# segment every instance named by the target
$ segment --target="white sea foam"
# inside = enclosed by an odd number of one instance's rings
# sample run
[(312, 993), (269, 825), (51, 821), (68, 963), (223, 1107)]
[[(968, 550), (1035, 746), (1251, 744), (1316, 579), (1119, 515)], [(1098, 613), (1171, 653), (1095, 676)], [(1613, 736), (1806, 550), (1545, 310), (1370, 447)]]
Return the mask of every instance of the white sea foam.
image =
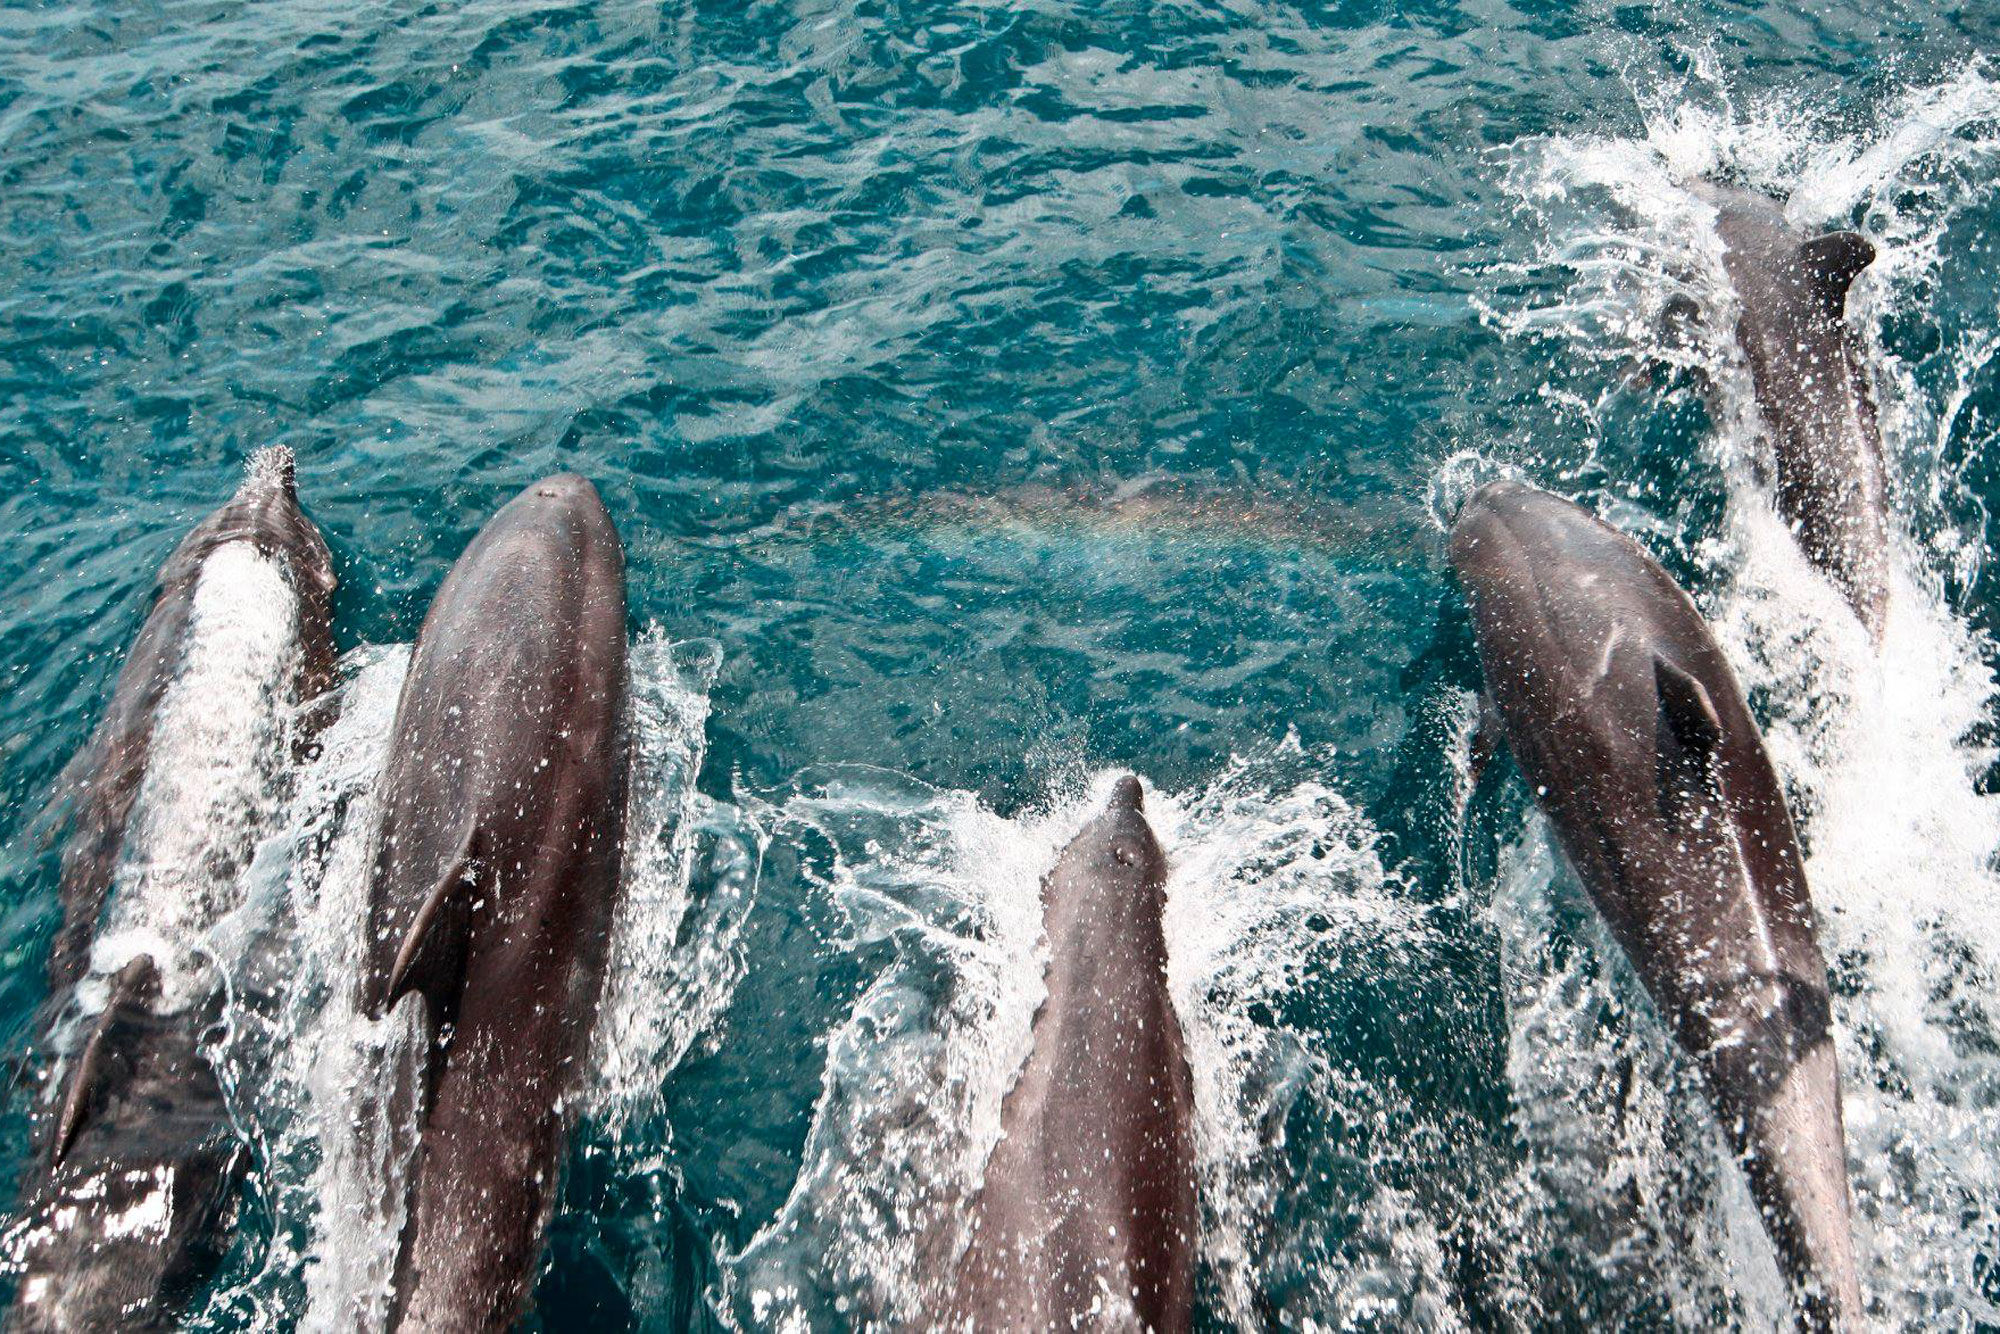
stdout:
[(375, 1021), (358, 1012), (354, 995), (364, 971), (369, 865), (379, 810), (376, 782), (385, 765), (409, 650), (402, 646), (364, 653), (344, 695), (342, 716), (326, 737), (300, 809), (307, 854), (296, 859), (290, 884), (298, 966), (313, 981), (311, 1010), (294, 1005), (286, 1019), (299, 1028), (285, 1052), (286, 1072), (304, 1094), (297, 1132), (312, 1138), (319, 1153), (294, 1203), (316, 1210), (312, 1240), (302, 1256), (306, 1286), (306, 1327), (368, 1329), (383, 1327), (402, 1217), (403, 1192), (415, 1130), (409, 1105), (395, 1103), (397, 1079), (421, 1067), (423, 1034), (412, 1002)]
[(238, 878), (276, 813), (288, 761), (297, 663), (297, 603), (281, 565), (245, 540), (220, 545), (203, 561), (193, 592), (179, 669), (160, 699), (125, 855), (118, 871), (106, 928), (93, 946), (93, 968), (107, 974), (138, 954), (152, 954), (160, 968), (163, 1002), (171, 1008), (191, 1002), (214, 983), (202, 968), (205, 935), (240, 899)]
[(754, 888), (754, 877), (723, 877), (698, 903), (690, 889), (706, 801), (694, 787), (706, 749), (708, 693), (721, 659), (713, 641), (675, 643), (652, 630), (633, 647), (631, 717), (632, 757), (621, 895), (595, 1037), (596, 1115), (615, 1139), (648, 1113), (660, 1113), (660, 1089), (700, 1035), (709, 1029), (732, 991), (744, 965), (737, 943)]
[(367, 1329), (381, 1324), (395, 1231), (386, 1183), (398, 1169), (367, 1113), (389, 1051), (389, 1025), (368, 1023), (353, 1011), (352, 993), (362, 958), (367, 862), (376, 814), (374, 786), (385, 759), (409, 650), (400, 647), (358, 650), (341, 662), (336, 719), (319, 736), (317, 757), (301, 770), (281, 828), (259, 849), (244, 906), (228, 929), (255, 946), (233, 949), (226, 1069), (233, 1107), (260, 1146), (259, 1192), (273, 1225), (257, 1274), (218, 1292), (207, 1318), (259, 1331), (303, 1327)]

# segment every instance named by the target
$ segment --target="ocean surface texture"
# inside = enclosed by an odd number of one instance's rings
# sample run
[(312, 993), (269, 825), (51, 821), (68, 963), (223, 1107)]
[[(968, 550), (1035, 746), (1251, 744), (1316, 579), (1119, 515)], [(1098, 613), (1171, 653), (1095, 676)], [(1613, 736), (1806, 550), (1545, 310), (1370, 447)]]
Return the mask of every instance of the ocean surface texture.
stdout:
[[(1516, 474), (1578, 499), (1647, 545), (1697, 596), (1749, 691), (1798, 814), (1834, 986), (1863, 1288), (1882, 1329), (2000, 1329), (2000, 580), (1991, 561), (2000, 478), (2000, 10), (1987, 0), (1689, 0), (1685, 3), (839, 0), (562, 4), (517, 0), (49, 0), (0, 8), (0, 1042), (11, 1066), (36, 1048), (59, 850), (41, 813), (103, 707), (162, 560), (266, 444), (295, 449), (301, 495), (336, 550), (341, 716), (283, 783), (263, 846), (202, 949), (231, 980), (216, 1046), (254, 1163), (235, 1243), (194, 1329), (338, 1328), (379, 1286), (390, 1246), (341, 1125), (380, 1039), (339, 1018), (356, 966), (371, 796), (409, 647), (433, 589), (486, 515), (537, 475), (575, 468), (598, 484), (629, 548), (638, 758), (624, 908), (585, 1110), (526, 1328), (548, 1330), (892, 1327), (924, 1312), (923, 1258), (956, 1244), (1040, 995), (1038, 878), (1120, 771), (1137, 771), (1172, 867), (1166, 936), (1200, 1113), (1200, 1329), (1774, 1329), (1786, 1308), (1770, 1247), (1695, 1081), (1504, 760), (1472, 781), (1475, 664), (1441, 526), (1480, 479)], [(1711, 215), (1687, 189), (1707, 177), (1780, 194), (1800, 228), (1858, 227), (1881, 251), (1853, 293), (1889, 457), (1896, 593), (1879, 653), (1779, 521)], [(0, 1182), (26, 1158), (29, 1080), (0, 1120)], [(1659, 313), (1678, 294), (1722, 315), (1669, 345)]]

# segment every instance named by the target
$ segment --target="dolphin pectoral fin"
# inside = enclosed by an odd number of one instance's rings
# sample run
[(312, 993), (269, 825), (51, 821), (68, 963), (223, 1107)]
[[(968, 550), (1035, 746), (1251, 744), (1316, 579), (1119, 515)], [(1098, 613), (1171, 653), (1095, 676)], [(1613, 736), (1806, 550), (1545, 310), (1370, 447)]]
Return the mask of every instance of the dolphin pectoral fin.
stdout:
[(59, 1166), (74, 1146), (89, 1120), (100, 1108), (102, 1097), (120, 1066), (121, 1048), (131, 1044), (120, 1041), (132, 1008), (148, 1006), (157, 995), (158, 973), (150, 957), (142, 955), (126, 965), (113, 979), (111, 994), (83, 1047), (71, 1076), (58, 1115), (52, 1142), (51, 1166)]
[(382, 1013), (387, 1013), (404, 993), (417, 990), (432, 1000), (434, 1015), (440, 1019), (455, 1011), (455, 999), (461, 980), (473, 907), (478, 895), (473, 834), (469, 831), (457, 856), (432, 888), (398, 949), (381, 1002)]
[(1830, 319), (1837, 321), (1844, 317), (1847, 293), (1855, 277), (1877, 257), (1873, 244), (1857, 233), (1850, 231), (1837, 231), (1813, 238), (1801, 244), (1798, 253), (1799, 259), (1810, 279), (1813, 291)]

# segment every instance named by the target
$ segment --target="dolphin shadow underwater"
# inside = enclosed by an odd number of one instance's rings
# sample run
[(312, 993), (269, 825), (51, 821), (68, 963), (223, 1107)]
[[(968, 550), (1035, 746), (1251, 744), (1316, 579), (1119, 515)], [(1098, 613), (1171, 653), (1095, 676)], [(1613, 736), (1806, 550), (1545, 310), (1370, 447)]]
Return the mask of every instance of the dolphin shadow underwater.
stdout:
[(1163, 910), (1167, 861), (1143, 814), (1143, 792), (1136, 777), (1121, 777), (1106, 808), (1074, 837), (1043, 882), (1048, 993), (1034, 1020), (1031, 1052), (1002, 1107), (1002, 1137), (991, 1154), (974, 1208), (972, 1239), (953, 1272), (941, 1326), (984, 1330), (1107, 1329), (1187, 1330), (1191, 1324), (1198, 1219), (1194, 1160), (1192, 1083), (1183, 1035), (1167, 989)]
[[(1886, 484), (1878, 419), (1857, 340), (1845, 317), (1851, 283), (1876, 259), (1873, 244), (1852, 230), (1805, 237), (1788, 224), (1776, 199), (1738, 188), (1701, 184), (1693, 192), (1715, 210), (1725, 269), (1740, 306), (1734, 334), (1750, 369), (1758, 413), (1771, 437), (1776, 467), (1776, 505), (1810, 563), (1835, 585), (1873, 639), (1880, 642), (1886, 621), (1888, 594)], [(1670, 322), (1698, 319), (1700, 312), (1690, 297), (1670, 300), (1666, 314)]]
[(488, 520), (441, 584), (417, 640), (396, 714), (370, 881), (366, 971), (357, 1001), (368, 1015), (405, 1017), (418, 1036), (396, 1086), (415, 1104), (416, 1141), (401, 1199), (383, 1203), (401, 1222), (387, 1325), (415, 1330), (504, 1330), (524, 1308), (541, 1239), (556, 1202), (563, 1149), (594, 1026), (620, 878), (628, 762), (626, 601), (623, 547), (590, 482), (563, 474), (532, 484)]
[[(8, 1327), (21, 1330), (166, 1329), (228, 1251), (235, 1200), (247, 1160), (204, 1039), (221, 1014), (221, 986), (199, 951), (199, 934), (238, 903), (237, 883), (260, 831), (261, 796), (286, 761), (287, 716), (329, 684), (334, 664), (329, 605), (335, 582), (326, 543), (298, 504), (292, 454), (279, 447), (255, 456), (235, 497), (191, 531), (160, 570), (151, 608), (120, 672), (104, 717), (63, 778), (72, 828), (61, 862), (62, 919), (49, 956), (49, 1018), (74, 1010), (87, 980), (107, 994), (63, 1058), (56, 1099), (36, 1113), (36, 1143), (9, 1248), (18, 1288)], [(122, 914), (144, 925), (150, 912), (172, 924), (140, 932), (142, 951), (92, 970), (93, 944)], [(244, 625), (252, 625), (260, 650), (245, 649)], [(215, 745), (218, 725), (225, 736), (248, 745)]]
[(1843, 1125), (1826, 965), (1818, 945), (1803, 861), (1781, 787), (1724, 654), (1686, 594), (1637, 543), (1569, 502), (1519, 483), (1496, 481), (1473, 494), (1451, 528), (1449, 559), (1470, 601), (1485, 687), (1518, 765), (1572, 865), (1680, 1045), (1694, 1057), (1727, 1140), (1740, 1161), (1792, 1292), (1795, 1317), (1806, 1330), (1846, 1328), (1862, 1320), (1851, 1227)]

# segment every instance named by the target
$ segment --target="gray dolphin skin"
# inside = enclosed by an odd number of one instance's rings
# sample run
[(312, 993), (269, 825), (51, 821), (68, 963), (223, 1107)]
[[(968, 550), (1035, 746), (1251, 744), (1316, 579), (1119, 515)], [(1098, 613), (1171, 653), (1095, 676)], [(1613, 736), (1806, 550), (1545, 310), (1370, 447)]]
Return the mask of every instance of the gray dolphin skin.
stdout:
[(975, 1209), (972, 1240), (958, 1267), (945, 1325), (983, 1330), (1114, 1329), (1186, 1330), (1190, 1327), (1198, 1224), (1192, 1132), (1194, 1099), (1183, 1037), (1168, 991), (1162, 915), (1167, 862), (1143, 815), (1141, 785), (1130, 775), (1119, 780), (1108, 806), (1065, 849), (1042, 886), (1049, 957), (1046, 998), (1035, 1019), (1031, 1054), (1002, 1107), (1003, 1134), (988, 1163)]
[(1698, 192), (1717, 209), (1717, 228), (1725, 247), (1724, 263), (1741, 305), (1736, 334), (1751, 369), (1759, 411), (1772, 436), (1776, 460), (1777, 505), (1811, 563), (1838, 587), (1872, 637), (1881, 639), (1887, 604), (1885, 482), (1876, 412), (1846, 315), (1847, 294), (1855, 277), (1875, 259), (1874, 247), (1856, 232), (1838, 231), (1807, 239), (1787, 224), (1776, 201), (1746, 190), (1706, 186)]
[(1452, 526), (1449, 559), (1469, 598), (1486, 685), (1522, 774), (1555, 828), (1561, 847), (1681, 1045), (1697, 1060), (1723, 1130), (1744, 1167), (1805, 1329), (1840, 1329), (1861, 1321), (1827, 974), (1792, 820), (1760, 735), (1722, 652), (1688, 597), (1638, 544), (1567, 501), (1517, 483), (1497, 481), (1475, 492)]
[[(196, 998), (163, 996), (162, 976), (189, 973), (189, 959), (138, 953), (104, 981), (108, 998), (65, 1055), (55, 1100), (37, 1117), (36, 1152), (24, 1182), (22, 1216), (8, 1238), (19, 1281), (10, 1327), (34, 1331), (171, 1328), (176, 1311), (211, 1274), (225, 1249), (245, 1153), (229, 1122), (218, 1077), (200, 1043), (219, 1015), (220, 994), (211, 981), (198, 983)], [(173, 790), (173, 769), (191, 756), (155, 753), (155, 724), (173, 688), (202, 694), (193, 641), (226, 633), (205, 625), (196, 607), (203, 579), (217, 553), (247, 547), (279, 568), (292, 606), (258, 608), (291, 638), (270, 660), (285, 680), (268, 680), (272, 692), (245, 699), (201, 698), (198, 708), (257, 713), (273, 748), (282, 749), (283, 712), (318, 694), (330, 678), (333, 657), (329, 606), (335, 581), (326, 544), (298, 504), (291, 453), (277, 448), (258, 455), (236, 495), (186, 537), (159, 573), (152, 607), (121, 671), (103, 720), (64, 778), (72, 812), (60, 883), (64, 916), (49, 959), (50, 1015), (60, 1017), (89, 971), (92, 944), (107, 913), (130, 895), (182, 898), (180, 924), (198, 929), (228, 907), (257, 833), (251, 811), (211, 795), (203, 813), (217, 825), (156, 837), (142, 824), (144, 792)], [(229, 757), (246, 773), (283, 757)], [(127, 874), (120, 868), (132, 855), (149, 864)], [(185, 809), (161, 817), (174, 824)]]
[(414, 1004), (430, 1039), (389, 1317), (391, 1328), (464, 1331), (506, 1329), (524, 1305), (542, 1234), (555, 1203), (569, 1117), (596, 1014), (620, 874), (628, 760), (626, 605), (623, 548), (594, 487), (580, 476), (560, 475), (532, 484), (479, 531), (440, 587), (419, 635), (400, 700), (380, 796), (382, 811), (369, 890), (368, 965), (360, 1002), (373, 1015)]

